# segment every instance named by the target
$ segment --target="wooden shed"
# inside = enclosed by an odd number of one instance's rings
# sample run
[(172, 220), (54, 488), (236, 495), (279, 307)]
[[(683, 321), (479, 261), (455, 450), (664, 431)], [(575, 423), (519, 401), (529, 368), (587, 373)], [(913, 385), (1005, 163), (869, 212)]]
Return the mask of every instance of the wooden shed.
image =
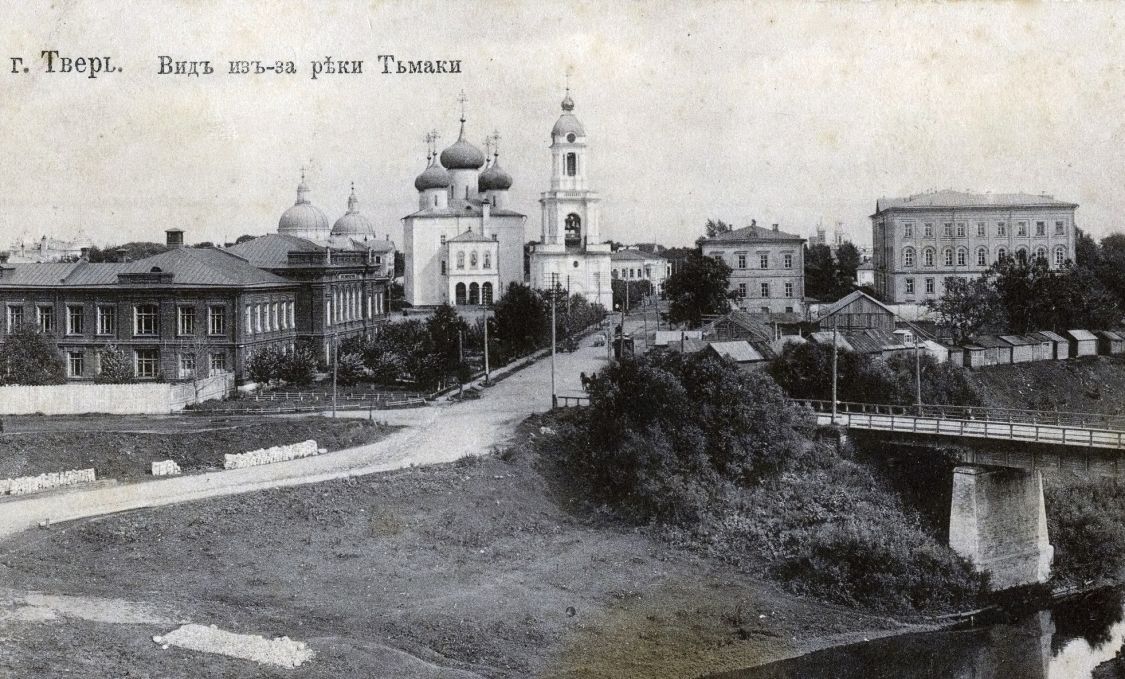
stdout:
[(891, 332), (895, 330), (895, 312), (888, 306), (861, 291), (856, 290), (829, 306), (817, 321), (820, 330), (831, 330), (834, 324), (841, 331), (859, 331), (871, 329)]
[(1096, 331), (1095, 334), (1098, 338), (1098, 353), (1101, 355), (1117, 355), (1125, 353), (1125, 337), (1118, 333), (1113, 331), (1104, 330), (1102, 331)]
[(974, 338), (975, 343), (993, 351), (995, 358), (993, 364), (998, 365), (1006, 365), (1012, 362), (1012, 346), (995, 336), (987, 335), (982, 335)]
[(991, 365), (995, 365), (996, 359), (996, 351), (972, 341), (968, 341), (962, 345), (964, 366), (971, 368), (978, 368)]
[(964, 360), (964, 350), (962, 347), (954, 345), (941, 345), (947, 354), (947, 359), (950, 364), (961, 366), (965, 365)]
[(1058, 334), (1051, 331), (1042, 331), (1034, 334), (1043, 337), (1051, 342), (1053, 349), (1053, 358), (1056, 360), (1064, 360), (1069, 358), (1070, 352), (1068, 339)]
[(1035, 352), (1037, 343), (1018, 335), (1005, 335), (998, 338), (1010, 345), (1010, 354), (1012, 363), (1017, 363), (1030, 362), (1035, 360)]
[(1067, 334), (1070, 340), (1070, 357), (1073, 358), (1097, 355), (1097, 347), (1098, 341), (1096, 336), (1092, 333), (1086, 330), (1079, 329), (1067, 330)]
[(1048, 338), (1040, 333), (1032, 333), (1022, 336), (1027, 340), (1033, 344), (1033, 360), (1038, 361), (1053, 360), (1055, 354), (1054, 343)]

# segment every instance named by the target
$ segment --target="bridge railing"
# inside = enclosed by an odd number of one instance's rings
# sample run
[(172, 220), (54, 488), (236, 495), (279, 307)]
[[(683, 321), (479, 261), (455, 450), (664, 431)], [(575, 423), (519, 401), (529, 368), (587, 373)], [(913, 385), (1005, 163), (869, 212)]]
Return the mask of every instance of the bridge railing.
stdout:
[[(935, 419), (996, 422), (1014, 424), (1018, 423), (1116, 431), (1125, 431), (1125, 417), (1092, 413), (1013, 409), (976, 406), (924, 405), (904, 405), (878, 404), (838, 401), (836, 411), (842, 414), (898, 415)], [(793, 399), (817, 412), (827, 413), (832, 411), (832, 402), (828, 400), (806, 399)]]

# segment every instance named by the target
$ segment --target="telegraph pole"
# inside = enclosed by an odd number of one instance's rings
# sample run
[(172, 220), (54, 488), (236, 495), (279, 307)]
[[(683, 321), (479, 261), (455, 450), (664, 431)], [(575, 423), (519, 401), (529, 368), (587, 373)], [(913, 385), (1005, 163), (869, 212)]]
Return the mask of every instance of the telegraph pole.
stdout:
[(338, 331), (333, 330), (333, 359), (332, 382), (332, 417), (336, 419), (337, 413), (337, 383), (338, 361)]
[(558, 283), (557, 277), (558, 273), (552, 273), (551, 302), (551, 392), (552, 408), (557, 408), (556, 379), (556, 303)]
[(490, 376), (489, 357), (488, 326), (488, 307), (486, 306), (484, 310), (484, 356), (485, 378), (484, 382), (487, 386)]
[(833, 349), (832, 372), (832, 423), (836, 424), (837, 408), (837, 384), (838, 380), (837, 376), (838, 354), (838, 339), (837, 318), (833, 318)]
[(918, 408), (919, 415), (921, 415), (922, 398), (921, 391), (920, 357), (919, 344), (919, 338), (916, 331), (913, 336), (914, 340), (916, 376), (916, 404)]

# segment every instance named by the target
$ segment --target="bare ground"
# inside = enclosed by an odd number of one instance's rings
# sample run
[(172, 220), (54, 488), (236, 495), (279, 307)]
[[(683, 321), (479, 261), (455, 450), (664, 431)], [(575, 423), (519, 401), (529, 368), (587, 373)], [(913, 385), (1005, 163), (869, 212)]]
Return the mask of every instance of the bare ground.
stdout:
[(116, 515), (24, 533), (0, 543), (0, 589), (12, 592), (13, 602), (34, 591), (143, 603), (168, 620), (217, 625), (224, 630), (305, 640), (317, 654), (312, 661), (294, 670), (272, 669), (245, 661), (153, 644), (150, 636), (169, 632), (175, 625), (105, 623), (65, 611), (48, 620), (0, 614), (0, 675), (194, 677), (204, 676), (599, 677), (690, 677), (767, 662), (840, 642), (907, 630), (895, 621), (791, 596), (766, 580), (667, 546), (640, 530), (626, 530), (574, 517), (559, 507), (529, 453), (507, 461), (492, 457), (307, 486), (280, 489)]

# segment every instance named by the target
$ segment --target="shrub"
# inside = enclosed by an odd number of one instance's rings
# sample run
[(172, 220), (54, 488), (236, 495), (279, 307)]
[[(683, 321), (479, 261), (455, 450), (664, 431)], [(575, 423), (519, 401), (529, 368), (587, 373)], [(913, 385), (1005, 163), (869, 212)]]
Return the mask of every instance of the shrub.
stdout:
[(108, 344), (99, 352), (100, 370), (94, 380), (99, 383), (128, 383), (133, 381), (135, 377), (133, 365), (124, 352), (112, 344)]
[(273, 346), (267, 346), (258, 349), (248, 358), (246, 365), (246, 370), (251, 380), (263, 386), (268, 386), (274, 379), (279, 379), (282, 366), (286, 358), (285, 353)]
[(283, 354), (277, 373), (278, 378), (291, 385), (306, 385), (311, 383), (316, 373), (317, 358), (312, 348), (305, 344), (298, 344), (293, 351)]
[(58, 384), (65, 382), (65, 372), (64, 365), (51, 335), (41, 332), (33, 326), (25, 324), (9, 332), (0, 348), (0, 378), (6, 384), (35, 385)]
[(352, 385), (357, 383), (365, 377), (365, 373), (364, 364), (362, 358), (356, 353), (339, 353), (335, 370), (337, 382), (342, 385)]
[(1112, 579), (1119, 577), (1122, 565), (1125, 561), (1125, 487), (1115, 480), (1107, 479), (1065, 482), (1049, 478), (1045, 488), (1045, 496), (1049, 536), (1055, 548), (1053, 571), (1055, 577), (1080, 584), (1091, 580)]

